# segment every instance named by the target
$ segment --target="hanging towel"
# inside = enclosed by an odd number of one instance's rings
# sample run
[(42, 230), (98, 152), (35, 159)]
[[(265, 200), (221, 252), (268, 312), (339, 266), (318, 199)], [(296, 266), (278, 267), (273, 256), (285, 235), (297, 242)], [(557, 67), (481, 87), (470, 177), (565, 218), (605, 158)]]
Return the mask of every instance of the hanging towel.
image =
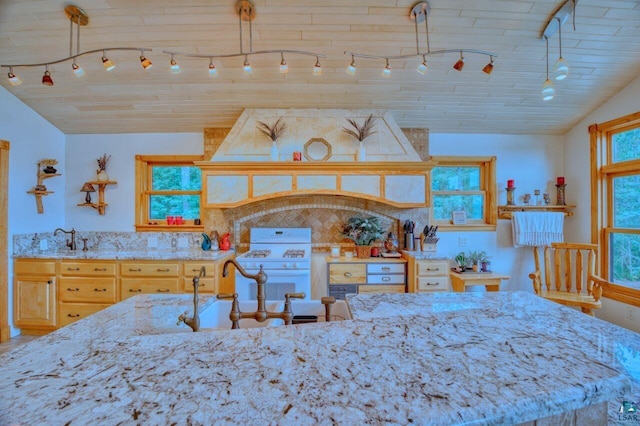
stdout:
[(563, 242), (564, 237), (563, 233), (564, 217), (564, 213), (558, 212), (512, 212), (512, 219), (513, 242), (515, 247), (528, 246), (547, 246), (554, 242)]

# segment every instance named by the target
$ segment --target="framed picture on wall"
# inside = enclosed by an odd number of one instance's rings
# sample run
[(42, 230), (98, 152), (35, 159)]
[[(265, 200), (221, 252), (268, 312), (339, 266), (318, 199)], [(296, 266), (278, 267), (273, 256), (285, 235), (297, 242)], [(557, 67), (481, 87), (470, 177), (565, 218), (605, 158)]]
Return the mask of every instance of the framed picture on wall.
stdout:
[(452, 223), (455, 225), (463, 225), (467, 224), (466, 212), (464, 210), (460, 210), (458, 211), (453, 211), (452, 214)]

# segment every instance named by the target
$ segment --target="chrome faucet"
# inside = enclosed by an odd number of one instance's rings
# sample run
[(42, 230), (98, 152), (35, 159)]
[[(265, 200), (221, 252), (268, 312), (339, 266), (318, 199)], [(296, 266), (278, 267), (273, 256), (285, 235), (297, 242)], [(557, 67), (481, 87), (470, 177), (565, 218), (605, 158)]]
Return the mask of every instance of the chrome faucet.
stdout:
[(206, 270), (203, 265), (200, 270), (198, 275), (193, 278), (194, 293), (194, 297), (193, 301), (194, 305), (194, 313), (192, 318), (187, 316), (188, 311), (186, 311), (178, 317), (177, 325), (183, 322), (188, 326), (192, 328), (193, 332), (199, 331), (200, 321), (198, 309), (199, 289), (199, 282), (200, 278), (206, 276)]
[(74, 228), (70, 231), (63, 230), (62, 228), (57, 228), (54, 232), (54, 236), (56, 236), (58, 232), (59, 231), (60, 231), (66, 234), (71, 234), (71, 240), (66, 240), (66, 246), (71, 250), (75, 251), (76, 249), (76, 243), (75, 238), (76, 232)]
[(231, 311), (229, 317), (232, 323), (232, 329), (239, 329), (239, 319), (254, 319), (259, 322), (263, 322), (268, 319), (279, 318), (285, 322), (285, 325), (291, 325), (293, 318), (290, 299), (292, 298), (305, 299), (305, 293), (285, 293), (285, 305), (282, 312), (271, 312), (266, 310), (266, 292), (265, 288), (268, 278), (261, 264), (258, 274), (249, 274), (233, 259), (229, 259), (224, 263), (222, 277), (228, 277), (228, 264), (233, 264), (241, 275), (247, 278), (255, 280), (257, 284), (257, 310), (254, 312), (241, 312), (239, 308), (238, 293), (230, 294), (218, 294), (217, 299), (233, 299)]

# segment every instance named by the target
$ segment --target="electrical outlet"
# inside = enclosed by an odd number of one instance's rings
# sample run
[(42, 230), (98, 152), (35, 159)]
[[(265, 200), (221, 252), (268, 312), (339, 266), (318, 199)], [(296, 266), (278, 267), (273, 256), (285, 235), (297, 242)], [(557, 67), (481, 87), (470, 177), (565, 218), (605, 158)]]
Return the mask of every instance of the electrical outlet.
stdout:
[(148, 240), (148, 248), (157, 248), (158, 246), (158, 241), (157, 237), (149, 237)]
[(48, 248), (48, 241), (46, 239), (42, 239), (41, 241), (40, 239), (40, 245), (39, 243), (40, 250), (47, 250)]
[(636, 315), (639, 308), (632, 306), (627, 306), (627, 319), (632, 322), (636, 322), (637, 320)]
[(467, 245), (467, 238), (465, 237), (459, 237), (459, 247), (466, 247)]
[(187, 248), (188, 246), (188, 239), (185, 237), (180, 237), (178, 240), (178, 247), (181, 248)]

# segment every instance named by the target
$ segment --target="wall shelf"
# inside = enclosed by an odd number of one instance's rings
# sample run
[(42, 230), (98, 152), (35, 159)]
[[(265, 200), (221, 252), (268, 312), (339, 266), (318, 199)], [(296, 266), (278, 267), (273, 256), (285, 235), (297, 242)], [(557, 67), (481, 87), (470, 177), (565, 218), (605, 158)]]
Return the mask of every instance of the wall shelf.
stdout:
[(54, 177), (61, 176), (61, 174), (55, 173), (45, 173), (41, 172), (41, 163), (37, 163), (37, 184), (33, 190), (27, 191), (28, 194), (32, 194), (36, 197), (37, 213), (42, 215), (44, 212), (42, 201), (42, 197), (54, 193), (53, 191), (37, 189), (38, 188), (44, 187), (43, 180)]
[(523, 205), (502, 205), (498, 207), (498, 219), (511, 219), (512, 213), (521, 211), (538, 212), (563, 212), (567, 216), (573, 216), (572, 210), (577, 206), (571, 205), (529, 205), (531, 206)]
[(112, 185), (118, 183), (115, 181), (87, 181), (87, 183), (91, 184), (98, 187), (98, 203), (80, 203), (76, 206), (86, 207), (90, 207), (96, 209), (100, 215), (104, 215), (107, 204), (105, 202), (104, 191), (107, 185)]

